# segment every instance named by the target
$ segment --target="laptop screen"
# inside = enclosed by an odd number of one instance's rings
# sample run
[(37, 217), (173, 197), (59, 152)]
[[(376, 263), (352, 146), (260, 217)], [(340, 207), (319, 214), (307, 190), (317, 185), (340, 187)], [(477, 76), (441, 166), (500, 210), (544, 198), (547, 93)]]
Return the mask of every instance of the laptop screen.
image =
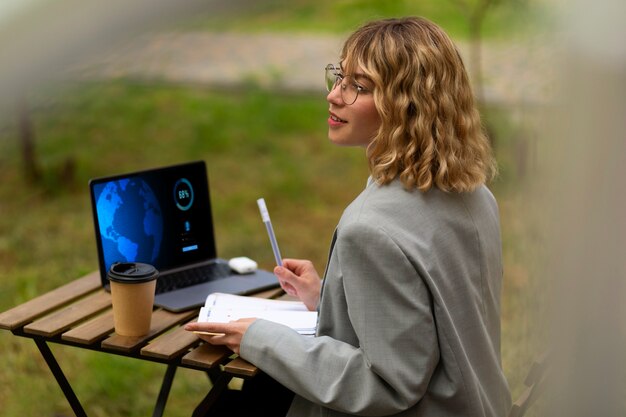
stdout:
[(200, 161), (128, 174), (90, 180), (90, 188), (101, 275), (104, 281), (111, 264), (115, 262), (142, 262), (152, 264), (161, 272), (186, 265), (216, 258), (216, 254), (207, 176), (205, 162)]

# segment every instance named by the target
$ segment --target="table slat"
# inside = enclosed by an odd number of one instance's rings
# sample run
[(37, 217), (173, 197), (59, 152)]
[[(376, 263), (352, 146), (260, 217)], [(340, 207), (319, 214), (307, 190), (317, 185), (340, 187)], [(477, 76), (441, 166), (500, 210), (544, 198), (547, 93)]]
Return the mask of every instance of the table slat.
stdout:
[(109, 293), (102, 290), (96, 293), (78, 301), (61, 310), (44, 317), (29, 324), (24, 327), (25, 333), (33, 334), (48, 337), (53, 337), (67, 330), (73, 325), (105, 309), (111, 305), (111, 297)]
[(141, 355), (153, 357), (170, 360), (171, 359), (179, 356), (191, 348), (200, 343), (200, 339), (194, 333), (184, 330), (184, 327), (179, 327), (173, 331), (162, 336), (151, 342), (146, 346), (141, 349)]
[(259, 371), (257, 367), (244, 360), (239, 357), (237, 357), (224, 366), (224, 371), (235, 376), (242, 377), (246, 377), (246, 378), (255, 376)]
[(187, 354), (183, 357), (182, 362), (184, 364), (209, 369), (219, 364), (234, 353), (224, 346), (215, 346), (205, 343), (204, 343)]
[(100, 276), (98, 271), (96, 271), (49, 292), (17, 306), (0, 314), (0, 329), (13, 330), (53, 310), (77, 299), (101, 287)]
[(94, 344), (99, 340), (113, 333), (114, 329), (114, 322), (112, 308), (104, 314), (94, 318), (62, 334), (62, 339), (68, 341), (88, 345)]
[(184, 321), (188, 320), (193, 317), (197, 316), (198, 312), (196, 310), (192, 310), (180, 313), (173, 313), (162, 309), (158, 309), (153, 312), (150, 331), (147, 335), (138, 337), (121, 336), (115, 333), (101, 343), (102, 348), (120, 351), (129, 353), (137, 349), (143, 345), (149, 340), (158, 335), (166, 331), (171, 327)]

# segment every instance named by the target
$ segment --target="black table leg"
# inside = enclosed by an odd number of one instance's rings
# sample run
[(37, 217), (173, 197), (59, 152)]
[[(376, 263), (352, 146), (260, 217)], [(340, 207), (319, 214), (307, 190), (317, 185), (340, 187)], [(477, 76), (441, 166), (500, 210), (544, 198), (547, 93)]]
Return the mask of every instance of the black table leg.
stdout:
[(43, 340), (36, 338), (34, 340), (41, 353), (67, 399), (73, 411), (77, 417), (87, 417), (87, 416), (84, 410), (55, 358), (46, 342)]
[(191, 417), (205, 417), (212, 406), (217, 399), (221, 394), (226, 387), (232, 378), (233, 377), (222, 372), (217, 378), (212, 378), (213, 386), (206, 396), (196, 408), (193, 413)]
[(157, 401), (153, 414), (153, 417), (162, 417), (165, 407), (174, 378), (177, 367), (178, 366), (170, 364), (167, 368), (162, 384)]

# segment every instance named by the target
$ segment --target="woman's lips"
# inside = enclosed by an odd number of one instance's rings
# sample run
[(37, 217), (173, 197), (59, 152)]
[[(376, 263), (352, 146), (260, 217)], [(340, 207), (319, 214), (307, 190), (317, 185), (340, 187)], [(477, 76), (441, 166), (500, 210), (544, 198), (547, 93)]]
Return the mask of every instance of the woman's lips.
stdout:
[(328, 123), (330, 126), (339, 126), (343, 124), (347, 123), (347, 121), (340, 118), (336, 115), (334, 113), (330, 112), (329, 114)]

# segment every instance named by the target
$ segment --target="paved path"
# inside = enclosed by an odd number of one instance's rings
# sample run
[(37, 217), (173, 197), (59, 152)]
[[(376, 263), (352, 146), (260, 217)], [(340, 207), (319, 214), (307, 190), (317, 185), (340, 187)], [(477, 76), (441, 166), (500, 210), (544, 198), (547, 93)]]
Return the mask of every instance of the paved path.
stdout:
[[(177, 32), (143, 36), (78, 69), (82, 76), (90, 78), (111, 78), (124, 77), (134, 79), (160, 80), (178, 83), (192, 83), (223, 86), (234, 86), (254, 82), (262, 86), (278, 86), (285, 89), (324, 92), (322, 68), (329, 62), (336, 62), (343, 38), (327, 35), (243, 34), (237, 33)], [(512, 104), (530, 102), (544, 102), (550, 89), (548, 49), (532, 42), (521, 44), (503, 43), (489, 43), (484, 47), (483, 62), (485, 81), (485, 95), (489, 101)], [(459, 44), (460, 51), (468, 63), (467, 45)]]

